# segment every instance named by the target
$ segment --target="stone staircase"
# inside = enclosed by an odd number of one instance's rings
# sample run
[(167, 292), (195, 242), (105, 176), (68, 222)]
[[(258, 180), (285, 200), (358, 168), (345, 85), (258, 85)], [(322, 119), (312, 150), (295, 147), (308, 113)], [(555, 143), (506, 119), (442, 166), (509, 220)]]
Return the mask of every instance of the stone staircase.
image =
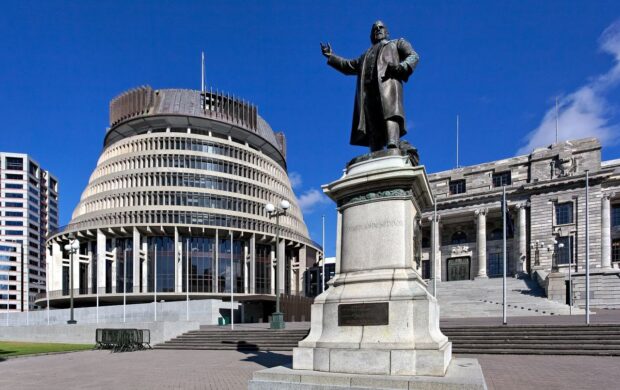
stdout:
[[(481, 326), (464, 325), (460, 326), (442, 326), (441, 330), (452, 341), (453, 354), (517, 354), (540, 355), (579, 355), (620, 356), (620, 325), (533, 325)], [(262, 330), (203, 330), (191, 331), (165, 343), (156, 345), (154, 349), (203, 350), (290, 351), (308, 334), (308, 329)]]
[(453, 354), (517, 354), (540, 355), (579, 355), (620, 356), (620, 325), (579, 325), (524, 325), (522, 326), (469, 326), (441, 327), (442, 331), (452, 343)]
[(298, 342), (307, 336), (309, 329), (295, 329), (273, 330), (266, 329), (248, 330), (223, 330), (201, 329), (188, 332), (154, 347), (156, 349), (174, 349), (197, 350), (251, 350), (274, 351), (289, 351), (296, 347)]
[[(441, 318), (501, 317), (503, 309), (502, 304), (502, 278), (490, 278), (488, 279), (446, 282), (437, 282), (438, 297)], [(563, 315), (570, 315), (570, 307), (564, 304), (548, 300), (543, 289), (526, 275), (520, 278), (507, 277), (507, 315), (511, 317), (518, 316)], [(583, 309), (572, 307), (572, 314), (584, 314)], [(429, 282), (429, 291), (433, 290)]]

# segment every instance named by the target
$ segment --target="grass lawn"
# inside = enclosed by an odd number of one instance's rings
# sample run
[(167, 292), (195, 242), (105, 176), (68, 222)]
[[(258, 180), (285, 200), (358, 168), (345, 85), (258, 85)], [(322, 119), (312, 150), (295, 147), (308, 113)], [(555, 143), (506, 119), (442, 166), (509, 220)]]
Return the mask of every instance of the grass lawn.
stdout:
[(91, 344), (75, 344), (53, 343), (43, 343), (21, 342), (14, 342), (0, 341), (0, 360), (7, 357), (12, 356), (36, 354), (42, 353), (74, 351), (87, 350), (91, 349), (95, 346)]

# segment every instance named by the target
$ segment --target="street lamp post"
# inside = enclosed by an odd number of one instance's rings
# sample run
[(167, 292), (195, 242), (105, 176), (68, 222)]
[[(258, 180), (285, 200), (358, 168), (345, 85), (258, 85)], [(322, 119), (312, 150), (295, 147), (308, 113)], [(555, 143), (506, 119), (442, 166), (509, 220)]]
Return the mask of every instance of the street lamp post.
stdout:
[(287, 211), (290, 207), (290, 203), (286, 200), (282, 200), (278, 208), (269, 202), (265, 207), (268, 214), (269, 218), (276, 218), (276, 274), (275, 278), (276, 310), (272, 315), (270, 327), (272, 329), (285, 329), (284, 314), (280, 312), (279, 276), (279, 259), (280, 226), (279, 217), (286, 214)]
[(70, 256), (70, 318), (67, 322), (67, 324), (75, 324), (78, 322), (74, 318), (74, 291), (73, 258), (74, 254), (78, 251), (80, 246), (79, 241), (77, 239), (70, 241), (70, 243), (65, 245), (64, 249), (69, 252)]

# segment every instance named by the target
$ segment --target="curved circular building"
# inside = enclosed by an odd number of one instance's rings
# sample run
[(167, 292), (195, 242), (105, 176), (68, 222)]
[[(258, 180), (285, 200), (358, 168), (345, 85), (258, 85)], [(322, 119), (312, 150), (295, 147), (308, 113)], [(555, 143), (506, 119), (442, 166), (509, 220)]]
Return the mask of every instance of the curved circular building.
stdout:
[[(149, 302), (157, 293), (157, 299), (174, 300), (186, 299), (188, 293), (193, 298), (220, 298), (230, 295), (231, 288), (243, 297), (275, 294), (275, 261), (279, 259), (278, 284), (283, 293), (294, 294), (302, 292), (304, 270), (316, 262), (321, 248), (310, 239), (287, 174), (285, 136), (281, 133), (275, 133), (251, 103), (222, 93), (174, 89), (154, 90), (148, 86), (130, 90), (113, 99), (110, 105), (110, 127), (105, 134), (103, 151), (68, 225), (51, 234), (47, 243), (49, 306), (66, 307), (70, 288), (70, 255), (63, 246), (73, 239), (79, 239), (80, 249), (74, 256), (73, 276), (75, 301), (78, 306), (93, 305), (95, 297), (101, 304), (121, 302), (125, 290), (127, 302)], [(280, 220), (281, 242), (275, 243), (277, 227), (264, 208), (267, 203), (278, 204), (285, 199), (292, 205)], [(45, 307), (45, 299), (38, 302)]]

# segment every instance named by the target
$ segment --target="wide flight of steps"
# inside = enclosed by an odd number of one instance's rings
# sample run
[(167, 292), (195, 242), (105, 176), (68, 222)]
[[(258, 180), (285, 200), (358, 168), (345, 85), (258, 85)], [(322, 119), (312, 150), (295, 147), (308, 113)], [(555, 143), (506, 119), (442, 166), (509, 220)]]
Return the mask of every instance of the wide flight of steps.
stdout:
[[(488, 279), (445, 282), (437, 282), (437, 295), (440, 307), (440, 318), (501, 317), (503, 308), (502, 303), (502, 278), (490, 278)], [(548, 300), (545, 296), (544, 290), (527, 276), (520, 278), (507, 277), (507, 315), (511, 317), (518, 316), (565, 315), (570, 314), (570, 307), (565, 304)], [(572, 307), (572, 314), (584, 314), (583, 309)], [(433, 286), (429, 285), (430, 292)]]
[(201, 330), (190, 331), (164, 343), (156, 345), (154, 349), (219, 350), (252, 350), (275, 351), (289, 351), (296, 347), (298, 342), (307, 336), (309, 329), (295, 329), (273, 330), (266, 329), (254, 330), (219, 330), (199, 329)]
[[(517, 354), (540, 355), (585, 355), (620, 356), (620, 325), (545, 325), (473, 326), (442, 326), (441, 330), (451, 340), (453, 354)], [(308, 329), (264, 330), (207, 330), (203, 329), (186, 333), (174, 339), (155, 346), (155, 349), (214, 350), (271, 351), (291, 351), (308, 333)]]
[(456, 354), (510, 354), (547, 355), (579, 355), (620, 356), (620, 325), (529, 325), (525, 326), (473, 326), (441, 327), (442, 331), (452, 343), (452, 351)]

